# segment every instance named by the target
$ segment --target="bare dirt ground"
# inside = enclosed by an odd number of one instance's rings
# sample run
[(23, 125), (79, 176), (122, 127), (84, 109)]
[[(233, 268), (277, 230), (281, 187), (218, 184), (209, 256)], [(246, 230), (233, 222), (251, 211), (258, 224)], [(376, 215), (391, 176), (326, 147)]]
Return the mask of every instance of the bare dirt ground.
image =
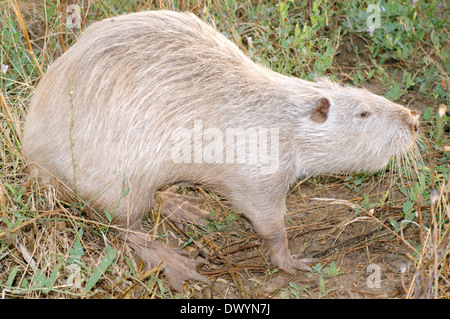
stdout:
[[(211, 298), (384, 298), (401, 297), (411, 276), (407, 254), (411, 252), (396, 235), (382, 225), (378, 220), (401, 219), (400, 207), (387, 207), (379, 212), (374, 212), (374, 218), (370, 219), (363, 214), (357, 215), (349, 205), (350, 202), (357, 203), (362, 201), (362, 197), (345, 185), (345, 178), (328, 178), (309, 180), (302, 184), (300, 189), (293, 189), (287, 199), (288, 211), (286, 224), (291, 251), (294, 255), (316, 257), (321, 266), (313, 272), (299, 271), (294, 275), (272, 269), (267, 261), (263, 243), (244, 219), (237, 216), (233, 220), (230, 228), (200, 239), (204, 244), (202, 250), (211, 262), (211, 266), (204, 266), (199, 270), (213, 281), (212, 287), (204, 287), (194, 292), (196, 285), (188, 285), (188, 290), (196, 297)], [(369, 194), (374, 202), (383, 197), (377, 179), (370, 178), (364, 190), (374, 188)], [(339, 199), (349, 201), (343, 204), (330, 203), (325, 201), (313, 200), (313, 198)], [(404, 237), (414, 237), (414, 233), (405, 230)], [(399, 272), (404, 267), (404, 273)]]

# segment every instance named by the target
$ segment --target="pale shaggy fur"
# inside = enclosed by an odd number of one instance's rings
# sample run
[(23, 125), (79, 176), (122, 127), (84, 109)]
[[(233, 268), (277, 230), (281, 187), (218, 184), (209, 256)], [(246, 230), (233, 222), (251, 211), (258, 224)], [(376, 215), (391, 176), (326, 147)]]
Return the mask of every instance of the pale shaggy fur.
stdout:
[[(125, 15), (91, 24), (72, 47), (52, 64), (36, 89), (25, 125), (23, 148), (30, 162), (34, 162), (45, 179), (52, 175), (73, 190), (98, 212), (115, 212), (114, 223), (131, 230), (127, 238), (149, 267), (157, 265), (166, 258), (163, 268), (170, 281), (178, 287), (181, 280), (191, 278), (204, 280), (195, 270), (195, 263), (141, 233), (142, 216), (153, 207), (155, 192), (163, 186), (181, 182), (200, 184), (221, 194), (250, 219), (256, 231), (265, 237), (273, 265), (288, 269), (305, 267), (301, 262), (292, 258), (288, 250), (284, 221), (286, 191), (293, 182), (304, 175), (366, 170), (373, 171), (383, 168), (392, 156), (404, 152), (413, 145), (414, 127), (409, 110), (365, 90), (343, 87), (328, 80), (309, 82), (279, 74), (252, 62), (232, 43), (210, 26), (191, 14), (166, 11), (153, 11)], [(174, 163), (170, 155), (175, 143), (172, 134), (177, 127), (193, 128), (194, 120), (201, 120), (204, 128), (279, 128), (279, 169), (271, 174), (261, 174), (259, 164), (202, 163), (198, 164)], [(317, 114), (325, 116), (321, 124), (313, 120), (311, 115), (321, 97), (329, 101), (329, 108)], [(361, 116), (365, 111), (370, 113), (368, 117)]]

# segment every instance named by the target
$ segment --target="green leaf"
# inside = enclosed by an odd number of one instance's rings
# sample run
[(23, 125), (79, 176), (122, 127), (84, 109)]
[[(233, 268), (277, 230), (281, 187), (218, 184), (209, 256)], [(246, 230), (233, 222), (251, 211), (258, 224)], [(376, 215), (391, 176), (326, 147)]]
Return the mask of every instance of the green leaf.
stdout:
[(112, 247), (108, 245), (106, 248), (106, 253), (103, 259), (100, 263), (99, 265), (91, 275), (88, 280), (87, 284), (86, 284), (84, 293), (88, 293), (95, 285), (115, 259), (116, 253), (116, 252)]
[(424, 112), (424, 113), (423, 117), (425, 121), (430, 121), (433, 113), (432, 108), (428, 107), (427, 107)]
[(106, 217), (110, 224), (111, 222), (112, 224), (113, 216), (106, 210), (104, 210), (104, 213)]
[(70, 249), (69, 254), (70, 252), (70, 256), (68, 259), (68, 263), (71, 264), (75, 263), (80, 261), (82, 256), (84, 255), (84, 251), (81, 243), (81, 239), (83, 234), (83, 231), (81, 227), (78, 231), (78, 236), (76, 236), (76, 240), (73, 246), (74, 247)]
[(183, 248), (187, 246), (193, 242), (193, 237), (190, 237), (189, 240), (184, 243), (182, 247)]
[(398, 232), (400, 230), (399, 225), (397, 221), (393, 219), (390, 219), (390, 222), (391, 224), (394, 228), (394, 232)]
[(46, 275), (42, 274), (42, 271), (39, 267), (35, 272), (35, 274), (32, 279), (33, 287), (34, 288), (41, 288), (45, 286)]
[(407, 215), (411, 212), (413, 207), (413, 203), (409, 200), (408, 200), (404, 203), (403, 204), (403, 212), (406, 216)]
[(50, 276), (45, 280), (45, 285), (46, 289), (45, 292), (48, 292), (52, 290), (54, 284), (58, 277), (59, 273), (59, 269), (61, 268), (62, 264), (58, 264), (52, 272)]
[(10, 273), (8, 277), (8, 279), (5, 285), (6, 287), (10, 289), (12, 286), (14, 280), (18, 271), (18, 266), (15, 266)]

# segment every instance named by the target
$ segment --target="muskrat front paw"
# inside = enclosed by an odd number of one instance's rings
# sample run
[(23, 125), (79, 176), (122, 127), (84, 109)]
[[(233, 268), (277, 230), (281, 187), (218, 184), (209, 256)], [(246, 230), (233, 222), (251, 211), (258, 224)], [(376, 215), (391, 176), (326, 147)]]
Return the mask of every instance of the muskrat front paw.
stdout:
[(318, 259), (316, 258), (302, 258), (298, 259), (294, 257), (293, 256), (291, 263), (291, 268), (301, 270), (306, 270), (310, 271), (313, 269), (308, 265), (314, 264), (318, 262)]
[(169, 188), (168, 190), (156, 193), (155, 198), (157, 203), (159, 204), (162, 198), (162, 206), (161, 213), (170, 220), (178, 224), (184, 221), (200, 226), (204, 226), (207, 224), (201, 219), (211, 220), (215, 220), (216, 218), (208, 212), (198, 207), (207, 200), (204, 198), (200, 198), (183, 195), (175, 193), (173, 188)]
[(277, 258), (277, 256), (273, 256), (271, 259), (273, 265), (282, 269), (292, 274), (295, 273), (294, 269), (311, 271), (312, 269), (309, 265), (316, 263), (318, 260), (315, 258), (294, 258), (293, 256), (289, 255), (287, 256), (280, 256), (283, 258)]

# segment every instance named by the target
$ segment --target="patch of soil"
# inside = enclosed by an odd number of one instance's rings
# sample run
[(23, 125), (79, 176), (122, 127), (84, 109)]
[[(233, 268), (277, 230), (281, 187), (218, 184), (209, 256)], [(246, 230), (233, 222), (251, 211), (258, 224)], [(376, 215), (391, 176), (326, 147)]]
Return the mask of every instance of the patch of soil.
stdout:
[[(413, 275), (407, 256), (411, 251), (397, 236), (383, 226), (383, 220), (388, 226), (390, 218), (398, 220), (401, 216), (397, 207), (374, 210), (372, 220), (345, 205), (316, 200), (314, 198), (330, 198), (349, 201), (358, 204), (362, 201), (362, 197), (349, 188), (343, 178), (322, 178), (307, 181), (298, 188), (293, 188), (287, 199), (288, 213), (286, 219), (286, 225), (291, 253), (303, 257), (316, 257), (322, 268), (312, 272), (302, 271), (291, 274), (273, 268), (268, 261), (265, 245), (246, 220), (240, 216), (232, 214), (233, 218), (229, 218), (232, 208), (210, 198), (207, 203), (207, 208), (215, 211), (222, 220), (226, 218), (230, 227), (216, 232), (212, 232), (196, 237), (196, 247), (190, 247), (192, 256), (199, 256), (208, 259), (211, 264), (200, 267), (199, 272), (209, 277), (213, 285), (189, 282), (185, 286), (187, 295), (192, 298), (385, 298), (400, 297), (405, 293), (403, 287), (408, 287)], [(388, 184), (373, 178), (359, 191), (369, 193), (372, 202), (378, 202), (382, 197)], [(414, 233), (407, 229), (404, 234), (405, 238), (414, 237)], [(328, 271), (335, 263), (335, 274)], [(184, 232), (192, 232), (193, 228), (187, 227)], [(395, 202), (396, 198), (391, 198), (389, 202)]]

